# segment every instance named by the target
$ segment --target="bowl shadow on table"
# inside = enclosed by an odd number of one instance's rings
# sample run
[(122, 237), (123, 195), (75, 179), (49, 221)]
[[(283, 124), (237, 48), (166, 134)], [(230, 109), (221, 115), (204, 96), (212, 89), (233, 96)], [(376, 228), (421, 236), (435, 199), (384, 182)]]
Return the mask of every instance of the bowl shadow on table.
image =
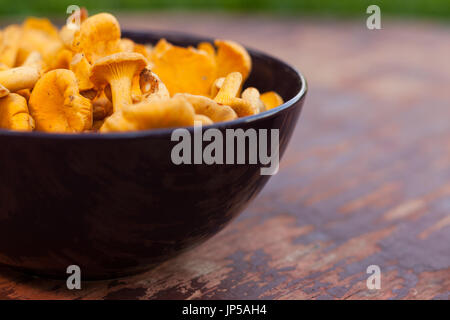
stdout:
[[(191, 264), (192, 259), (198, 256), (194, 248), (158, 265), (151, 269), (141, 273), (112, 279), (98, 280), (81, 280), (81, 290), (69, 290), (67, 286), (67, 279), (60, 278), (56, 279), (38, 276), (30, 273), (19, 271), (4, 265), (0, 265), (0, 300), (35, 299), (55, 299), (69, 300), (88, 299), (121, 300), (152, 299), (157, 300), (187, 299), (194, 291), (203, 289), (203, 283), (195, 276), (188, 272), (183, 274), (178, 273), (187, 265)], [(178, 290), (187, 280), (190, 284), (190, 290)], [(170, 286), (163, 285), (167, 279), (176, 280), (180, 282), (171, 282)], [(199, 252), (203, 252), (208, 249), (202, 248)], [(151, 288), (153, 292), (147, 292)]]
[[(186, 253), (171, 259), (159, 265), (154, 268), (139, 274), (104, 280), (81, 280), (81, 290), (69, 290), (67, 286), (67, 279), (53, 279), (15, 270), (15, 269), (4, 265), (0, 265), (0, 300), (35, 299), (83, 299), (84, 297), (88, 299), (90, 294), (95, 294), (94, 299), (116, 299), (125, 300), (129, 299), (134, 300), (146, 295), (147, 287), (135, 285), (149, 279), (156, 280), (168, 277), (173, 273), (174, 266), (181, 266), (186, 264), (191, 257)], [(172, 296), (168, 299), (183, 299), (183, 297), (178, 297)], [(106, 293), (99, 298), (99, 294)]]

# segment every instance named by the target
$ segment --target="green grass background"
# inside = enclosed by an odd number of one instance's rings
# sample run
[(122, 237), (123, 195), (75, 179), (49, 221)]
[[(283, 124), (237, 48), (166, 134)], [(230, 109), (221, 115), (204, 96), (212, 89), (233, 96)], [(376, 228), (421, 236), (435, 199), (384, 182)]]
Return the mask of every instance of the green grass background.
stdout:
[(261, 12), (286, 15), (303, 15), (347, 17), (357, 16), (365, 13), (367, 6), (374, 3), (381, 7), (382, 13), (390, 16), (436, 18), (443, 20), (450, 20), (450, 0), (78, 0), (0, 0), (0, 16), (25, 16), (30, 15), (65, 16), (66, 7), (72, 4), (86, 7), (91, 13), (106, 11), (117, 13), (123, 11), (136, 11), (140, 12), (160, 10), (189, 10), (245, 12)]

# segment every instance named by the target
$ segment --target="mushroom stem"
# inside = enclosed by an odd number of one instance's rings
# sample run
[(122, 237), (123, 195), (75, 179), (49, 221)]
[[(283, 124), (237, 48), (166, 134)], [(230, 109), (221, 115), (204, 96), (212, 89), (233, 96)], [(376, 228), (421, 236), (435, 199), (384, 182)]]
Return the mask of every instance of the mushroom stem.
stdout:
[(28, 109), (27, 102), (23, 97), (17, 94), (12, 93), (12, 94), (0, 99), (0, 128), (4, 129), (24, 131), (31, 131), (34, 129), (35, 125), (34, 121), (30, 114)]
[(242, 96), (241, 94), (242, 99), (247, 101), (253, 106), (255, 114), (266, 111), (265, 110), (265, 106), (261, 100), (259, 91), (255, 88), (253, 87), (249, 87), (243, 91)]
[(120, 111), (126, 106), (132, 104), (132, 82), (134, 77), (139, 76), (140, 72), (145, 68), (147, 61), (141, 54), (121, 52), (97, 60), (92, 67), (90, 79), (96, 88), (103, 88), (109, 84), (111, 89), (111, 93), (114, 112)]
[(229, 99), (237, 96), (241, 87), (242, 83), (242, 75), (238, 72), (231, 72), (225, 79), (223, 83), (214, 100), (219, 103), (224, 104), (228, 104)]
[(128, 77), (120, 77), (122, 78), (111, 79), (110, 82), (112, 96), (113, 108), (114, 112), (123, 109), (124, 106), (132, 104), (131, 92), (132, 84), (132, 80)]
[(23, 66), (25, 67), (19, 67), (6, 70), (0, 72), (0, 83), (10, 91), (15, 92), (22, 89), (29, 89), (33, 88), (35, 84), (38, 80), (40, 75), (37, 69), (33, 67), (29, 67)]

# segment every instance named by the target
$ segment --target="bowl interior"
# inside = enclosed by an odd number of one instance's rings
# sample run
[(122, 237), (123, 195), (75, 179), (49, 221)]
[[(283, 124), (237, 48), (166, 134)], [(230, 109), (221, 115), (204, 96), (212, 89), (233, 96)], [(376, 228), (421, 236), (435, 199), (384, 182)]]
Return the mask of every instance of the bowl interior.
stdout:
[[(251, 73), (243, 87), (255, 87), (262, 93), (268, 91), (276, 91), (283, 99), (285, 103), (281, 106), (259, 114), (242, 118), (227, 122), (217, 123), (204, 127), (226, 127), (233, 124), (253, 121), (277, 113), (286, 108), (288, 108), (300, 100), (306, 94), (307, 88), (306, 81), (299, 71), (278, 59), (254, 49), (247, 48), (252, 58), (252, 68)], [(13, 136), (17, 137), (24, 136), (34, 139), (49, 139), (80, 140), (91, 139), (97, 140), (112, 139), (127, 139), (151, 135), (155, 136), (162, 135), (166, 135), (172, 131), (172, 128), (164, 128), (133, 132), (126, 132), (102, 134), (94, 133), (72, 134), (66, 134), (39, 132), (23, 132), (0, 129), (0, 135), (12, 137)], [(196, 46), (201, 42), (207, 41), (213, 43), (215, 39), (176, 32), (164, 31), (150, 31), (124, 30), (121, 37), (129, 38), (138, 43), (155, 45), (160, 39), (164, 38), (171, 43), (180, 46)], [(194, 128), (187, 128), (191, 131)]]

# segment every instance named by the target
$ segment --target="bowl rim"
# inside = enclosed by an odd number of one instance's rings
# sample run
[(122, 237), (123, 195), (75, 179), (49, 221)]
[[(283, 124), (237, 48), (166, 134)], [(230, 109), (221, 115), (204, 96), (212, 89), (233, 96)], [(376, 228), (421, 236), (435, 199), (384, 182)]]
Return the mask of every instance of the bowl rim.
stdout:
[[(126, 139), (143, 138), (153, 136), (164, 136), (170, 134), (176, 129), (186, 129), (190, 131), (194, 130), (193, 126), (181, 127), (154, 129), (125, 132), (99, 133), (95, 132), (81, 133), (52, 133), (35, 131), (29, 132), (0, 129), (0, 137), (24, 137), (32, 139), (40, 139), (44, 138), (48, 139), (67, 140), (97, 140)], [(297, 68), (286, 62), (278, 58), (254, 48), (245, 46), (251, 55), (260, 57), (272, 60), (277, 63), (283, 65), (298, 76), (300, 83), (300, 91), (293, 97), (277, 107), (255, 115), (239, 118), (234, 120), (216, 123), (210, 125), (202, 126), (205, 130), (211, 128), (226, 128), (241, 124), (246, 124), (270, 117), (278, 113), (291, 107), (305, 96), (308, 90), (308, 85), (304, 76)], [(143, 36), (150, 34), (156, 34), (167, 35), (167, 37), (178, 37), (196, 42), (203, 41), (213, 42), (214, 38), (199, 36), (193, 34), (174, 31), (154, 30), (142, 30), (124, 29), (121, 36), (133, 34)]]

